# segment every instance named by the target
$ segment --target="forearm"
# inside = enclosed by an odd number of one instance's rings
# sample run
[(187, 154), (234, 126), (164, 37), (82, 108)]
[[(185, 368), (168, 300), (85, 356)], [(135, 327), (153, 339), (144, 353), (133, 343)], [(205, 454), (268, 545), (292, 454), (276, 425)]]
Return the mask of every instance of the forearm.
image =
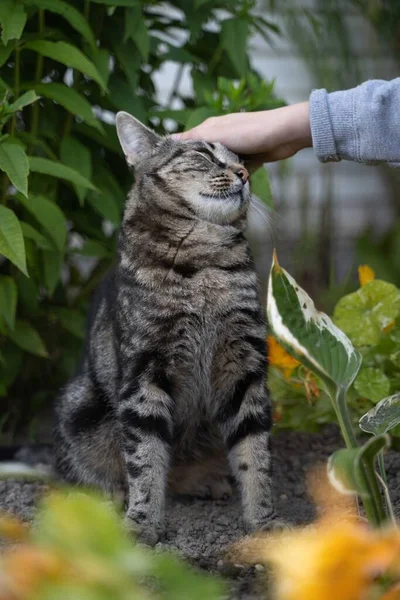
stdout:
[(313, 145), (317, 156), (322, 162), (335, 161), (343, 159), (370, 164), (387, 163), (393, 166), (400, 166), (400, 77), (392, 81), (370, 80), (350, 90), (328, 93), (323, 89), (312, 92), (310, 99), (310, 121)]

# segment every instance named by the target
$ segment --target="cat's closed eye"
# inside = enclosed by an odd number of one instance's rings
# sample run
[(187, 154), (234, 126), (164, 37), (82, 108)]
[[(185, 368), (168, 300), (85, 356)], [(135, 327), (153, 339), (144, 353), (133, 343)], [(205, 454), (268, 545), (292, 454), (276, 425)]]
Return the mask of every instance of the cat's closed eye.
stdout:
[(212, 162), (216, 164), (222, 168), (225, 168), (227, 165), (218, 159), (211, 151), (206, 148), (202, 148), (195, 151), (197, 153), (209, 158)]

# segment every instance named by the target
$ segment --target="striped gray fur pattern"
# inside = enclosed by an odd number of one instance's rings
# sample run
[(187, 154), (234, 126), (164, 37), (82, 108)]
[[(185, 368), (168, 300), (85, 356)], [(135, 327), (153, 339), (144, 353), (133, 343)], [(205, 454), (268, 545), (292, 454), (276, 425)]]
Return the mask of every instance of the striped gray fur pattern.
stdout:
[(220, 144), (161, 138), (125, 112), (117, 115), (117, 132), (128, 163), (135, 169), (135, 183), (128, 197), (119, 237), (117, 262), (96, 293), (89, 316), (85, 353), (78, 372), (62, 391), (56, 407), (55, 441), (57, 470), (68, 481), (101, 488), (111, 493), (123, 488), (126, 494), (126, 522), (145, 542), (154, 545), (162, 531), (165, 499), (168, 486), (174, 492), (222, 497), (231, 493), (228, 476), (231, 471), (241, 490), (245, 520), (250, 530), (271, 528), (277, 524), (271, 498), (271, 472), (269, 442), (271, 423), (270, 401), (266, 387), (266, 323), (260, 300), (256, 273), (244, 233), (250, 196), (247, 171), (236, 156)]

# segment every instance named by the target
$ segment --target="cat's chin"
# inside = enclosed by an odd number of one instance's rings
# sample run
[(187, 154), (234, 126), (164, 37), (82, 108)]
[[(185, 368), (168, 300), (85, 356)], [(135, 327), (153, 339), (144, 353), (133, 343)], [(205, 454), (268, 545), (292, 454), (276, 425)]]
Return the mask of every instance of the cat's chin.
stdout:
[(226, 196), (217, 196), (201, 192), (202, 193), (194, 194), (190, 197), (190, 202), (195, 209), (199, 217), (207, 221), (221, 224), (230, 222), (237, 217), (240, 212), (243, 212), (244, 207), (248, 205), (248, 198), (239, 191), (235, 191)]

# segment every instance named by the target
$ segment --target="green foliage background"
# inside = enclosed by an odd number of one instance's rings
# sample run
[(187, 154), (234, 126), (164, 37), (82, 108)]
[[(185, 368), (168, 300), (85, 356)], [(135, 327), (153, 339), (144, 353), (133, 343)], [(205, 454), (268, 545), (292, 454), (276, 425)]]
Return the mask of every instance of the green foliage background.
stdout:
[[(87, 307), (92, 291), (108, 269), (114, 258), (116, 235), (131, 178), (121, 153), (113, 124), (113, 116), (117, 110), (126, 110), (164, 134), (166, 122), (171, 130), (193, 126), (209, 116), (244, 109), (253, 110), (269, 108), (282, 104), (273, 95), (273, 84), (263, 82), (251, 68), (247, 52), (249, 35), (256, 30), (267, 40), (278, 31), (274, 24), (255, 14), (255, 2), (251, 0), (176, 0), (171, 2), (123, 0), (1, 0), (0, 7), (0, 367), (1, 430), (13, 431), (23, 421), (28, 421), (52, 400), (58, 388), (74, 370), (81, 352)], [(176, 64), (176, 74), (166, 105), (160, 105), (155, 85), (155, 76), (167, 61)], [(268, 201), (268, 178), (265, 170), (258, 172), (254, 180), (254, 190)], [(193, 94), (183, 95), (179, 88), (184, 73), (189, 73), (193, 83)]]

